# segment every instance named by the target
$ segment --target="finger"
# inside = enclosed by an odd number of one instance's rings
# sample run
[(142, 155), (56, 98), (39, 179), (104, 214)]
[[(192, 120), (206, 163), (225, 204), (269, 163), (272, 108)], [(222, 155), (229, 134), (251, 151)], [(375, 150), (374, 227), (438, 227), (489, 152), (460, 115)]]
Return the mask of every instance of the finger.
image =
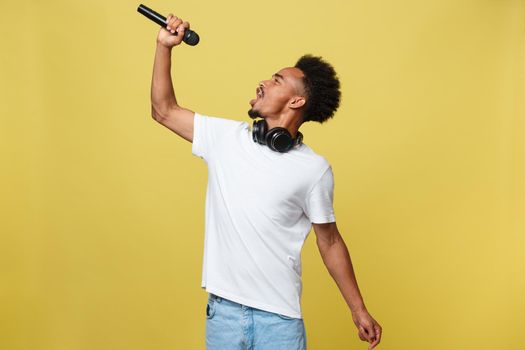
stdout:
[(179, 26), (181, 22), (182, 24), (182, 20), (176, 17), (173, 17), (170, 21), (168, 25), (169, 30), (174, 32), (178, 26)]
[(366, 330), (365, 330), (363, 326), (359, 326), (360, 332), (362, 332), (362, 333), (365, 337), (366, 341), (371, 341), (370, 336)]
[(376, 332), (376, 337), (378, 340), (378, 344), (381, 338), (382, 333), (382, 329), (377, 323), (374, 328), (375, 328)]
[(176, 18), (176, 16), (175, 16), (171, 13), (167, 16), (166, 20), (166, 24), (168, 28), (169, 27), (171, 22), (175, 19), (173, 18)]
[(358, 331), (359, 338), (363, 341), (367, 341), (367, 340), (364, 334), (362, 333), (364, 332)]
[(368, 342), (371, 342), (372, 340), (372, 336), (370, 334), (369, 330), (365, 328), (362, 326), (360, 326), (362, 330), (362, 331), (366, 338)]
[(171, 31), (173, 33), (175, 32), (177, 27), (182, 23), (182, 20), (176, 17), (173, 17), (169, 22), (167, 29)]
[(178, 26), (176, 30), (176, 34), (177, 38), (184, 38), (185, 30), (185, 29), (182, 25), (182, 24)]
[(374, 348), (380, 343), (381, 337), (381, 331), (382, 331), (381, 327), (377, 324), (375, 324), (374, 327), (376, 334), (374, 341), (370, 344), (369, 350), (373, 349)]
[(176, 29), (177, 33), (180, 33), (185, 31), (186, 30), (186, 26), (185, 28), (184, 25), (181, 23)]
[(181, 24), (183, 25), (185, 29), (189, 29), (190, 27), (190, 23), (186, 21), (185, 21)]
[(376, 337), (375, 339), (370, 345), (368, 349), (369, 350), (373, 349), (379, 342), (379, 338)]
[(375, 330), (374, 330), (372, 325), (367, 325), (366, 327), (366, 331), (369, 337), (369, 340), (372, 341), (375, 339)]

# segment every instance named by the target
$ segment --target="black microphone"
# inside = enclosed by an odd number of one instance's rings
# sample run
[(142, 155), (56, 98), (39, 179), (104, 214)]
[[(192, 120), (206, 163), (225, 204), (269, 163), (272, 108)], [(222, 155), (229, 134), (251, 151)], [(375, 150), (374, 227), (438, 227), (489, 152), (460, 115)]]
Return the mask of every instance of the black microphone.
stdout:
[[(137, 11), (156, 23), (160, 25), (165, 28), (167, 27), (166, 17), (163, 16), (151, 9), (147, 7), (142, 4), (140, 4)], [(186, 29), (184, 34), (183, 41), (187, 44), (192, 46), (197, 45), (200, 39), (198, 34), (190, 29)]]

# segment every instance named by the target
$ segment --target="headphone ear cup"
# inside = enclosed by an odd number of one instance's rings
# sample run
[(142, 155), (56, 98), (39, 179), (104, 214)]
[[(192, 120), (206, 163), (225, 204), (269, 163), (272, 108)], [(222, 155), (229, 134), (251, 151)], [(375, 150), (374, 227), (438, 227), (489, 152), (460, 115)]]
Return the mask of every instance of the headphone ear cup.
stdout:
[(303, 139), (303, 135), (302, 133), (298, 131), (296, 137), (295, 141), (295, 145), (303, 144), (302, 143)]
[(276, 127), (267, 132), (266, 139), (266, 143), (272, 150), (277, 151), (281, 153), (286, 152), (292, 148), (294, 144), (294, 140), (293, 140), (291, 135), (287, 129), (282, 127)]
[(254, 121), (252, 129), (252, 135), (253, 141), (263, 145), (266, 145), (266, 140), (267, 124), (265, 120), (264, 119), (262, 120)]

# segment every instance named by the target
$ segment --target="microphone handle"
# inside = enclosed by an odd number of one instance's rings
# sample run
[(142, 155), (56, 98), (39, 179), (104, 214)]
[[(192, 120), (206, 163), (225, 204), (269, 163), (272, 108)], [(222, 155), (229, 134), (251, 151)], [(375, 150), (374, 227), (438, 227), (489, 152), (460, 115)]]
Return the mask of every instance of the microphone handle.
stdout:
[[(165, 17), (151, 9), (142, 4), (140, 4), (137, 11), (156, 23), (165, 28), (167, 27), (167, 22)], [(199, 41), (199, 37), (197, 33), (190, 29), (186, 29), (184, 34), (183, 41), (187, 44), (192, 46), (196, 45)], [(177, 32), (173, 33), (169, 32), (174, 35), (177, 35)]]

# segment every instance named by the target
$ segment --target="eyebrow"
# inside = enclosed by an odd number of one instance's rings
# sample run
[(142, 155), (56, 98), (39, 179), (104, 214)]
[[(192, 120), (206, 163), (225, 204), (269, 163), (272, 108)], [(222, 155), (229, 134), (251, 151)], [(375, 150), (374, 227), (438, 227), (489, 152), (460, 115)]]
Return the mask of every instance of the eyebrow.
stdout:
[(284, 80), (284, 78), (281, 74), (277, 73), (276, 72), (273, 76), (280, 78), (282, 80)]

